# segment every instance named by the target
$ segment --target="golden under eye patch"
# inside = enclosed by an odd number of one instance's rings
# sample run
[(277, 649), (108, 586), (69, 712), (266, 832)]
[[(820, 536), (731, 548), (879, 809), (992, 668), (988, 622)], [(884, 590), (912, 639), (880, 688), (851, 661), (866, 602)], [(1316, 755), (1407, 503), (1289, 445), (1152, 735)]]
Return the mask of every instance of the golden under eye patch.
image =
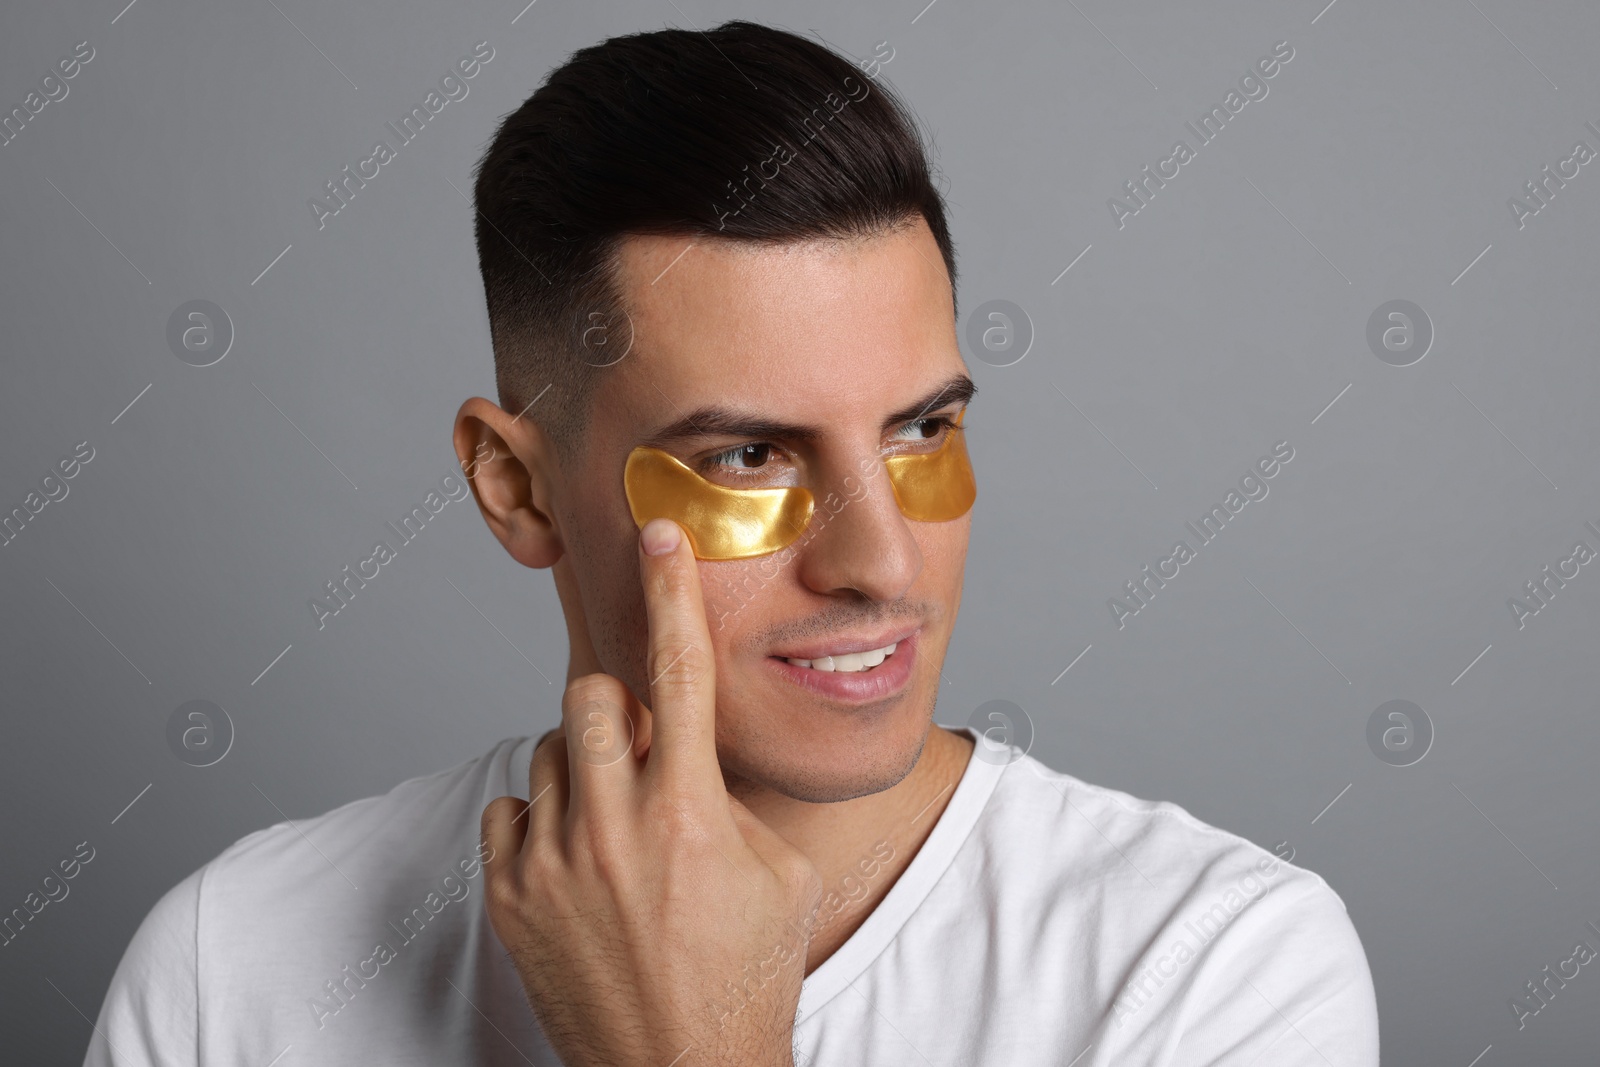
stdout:
[(814, 505), (811, 493), (804, 488), (734, 489), (709, 482), (675, 457), (658, 449), (641, 446), (631, 452), (624, 471), (625, 489), (633, 517), (640, 528), (656, 517), (670, 518), (685, 530), (698, 559), (728, 560), (763, 555), (777, 551), (796, 539), (810, 520)]
[[(633, 518), (640, 529), (653, 518), (671, 518), (686, 531), (697, 559), (728, 560), (766, 555), (790, 545), (804, 530), (814, 511), (813, 493), (802, 487), (737, 489), (714, 484), (668, 453), (642, 445), (631, 452), (624, 470), (625, 491)], [(894, 456), (883, 461), (901, 514), (916, 521), (951, 521), (967, 513), (976, 497), (975, 480), (961, 431), (952, 429), (937, 451)]]
[(931, 453), (905, 454), (888, 458), (884, 462), (899, 508), (906, 517), (918, 521), (949, 521), (964, 515), (971, 507), (976, 495), (975, 479), (959, 424), (950, 430), (941, 446)]

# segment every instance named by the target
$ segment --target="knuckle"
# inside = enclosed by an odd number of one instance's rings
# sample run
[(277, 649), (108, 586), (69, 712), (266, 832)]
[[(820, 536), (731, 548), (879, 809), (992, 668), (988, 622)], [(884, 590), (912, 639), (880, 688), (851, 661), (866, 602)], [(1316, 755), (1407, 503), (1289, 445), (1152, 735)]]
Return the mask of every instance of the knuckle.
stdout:
[(688, 596), (694, 589), (699, 576), (690, 568), (684, 565), (675, 557), (667, 557), (654, 573), (651, 582), (658, 596), (671, 601), (678, 601)]
[(482, 811), (480, 817), (480, 838), (486, 841), (497, 828), (511, 826), (520, 810), (522, 802), (517, 797), (503, 796), (491, 801)]
[(782, 862), (779, 869), (779, 875), (783, 883), (793, 897), (803, 903), (808, 903), (814, 898), (821, 896), (824, 886), (821, 876), (813, 863), (805, 855), (798, 854)]
[(524, 852), (523, 873), (528, 884), (532, 886), (549, 886), (557, 884), (564, 875), (566, 864), (560, 843), (548, 839), (552, 835), (546, 834), (545, 839), (537, 842)]
[(607, 675), (597, 674), (577, 679), (569, 686), (564, 702), (563, 719), (568, 741), (563, 757), (570, 753), (583, 762), (606, 765), (619, 759), (633, 743), (635, 723), (629, 708), (631, 698), (621, 682)]
[(657, 791), (647, 804), (645, 816), (655, 835), (673, 849), (679, 849), (703, 841), (706, 835), (700, 821), (687, 801), (671, 799), (666, 793)]
[(674, 634), (666, 635), (650, 649), (648, 669), (652, 687), (663, 684), (679, 687), (697, 686), (709, 682), (713, 676), (714, 665), (710, 652), (698, 642), (687, 637)]
[(507, 819), (508, 815), (506, 811), (506, 796), (500, 796), (490, 801), (482, 810), (480, 816), (480, 833), (487, 833), (497, 824)]
[(602, 766), (610, 765), (620, 759), (632, 745), (635, 725), (625, 709), (610, 705), (594, 705), (582, 711), (580, 720), (575, 723), (575, 728), (579, 730), (575, 750), (577, 757), (584, 762)]
[(619, 680), (605, 673), (592, 673), (572, 680), (565, 689), (563, 699), (563, 710), (570, 711), (591, 704), (613, 704), (622, 707), (625, 688)]
[(537, 746), (531, 759), (531, 776), (535, 784), (552, 782), (559, 766), (566, 764), (567, 758), (567, 744), (563, 734), (553, 734)]
[(484, 890), (486, 897), (486, 908), (493, 914), (511, 915), (523, 913), (525, 903), (525, 894), (522, 884), (517, 878), (507, 872), (502, 875), (491, 877), (487, 880)]
[(607, 884), (619, 884), (631, 867), (632, 849), (628, 838), (621, 828), (608, 824), (589, 821), (575, 837), (575, 844), (586, 866), (601, 880)]

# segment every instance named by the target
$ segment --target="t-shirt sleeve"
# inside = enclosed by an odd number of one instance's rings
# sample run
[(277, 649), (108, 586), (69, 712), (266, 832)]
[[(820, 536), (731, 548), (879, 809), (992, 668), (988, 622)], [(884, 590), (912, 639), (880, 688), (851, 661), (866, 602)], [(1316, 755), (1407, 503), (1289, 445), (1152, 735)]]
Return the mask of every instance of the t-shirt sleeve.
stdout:
[(197, 1062), (197, 921), (202, 867), (164, 894), (142, 921), (118, 965), (103, 1002), (84, 1062), (84, 1067), (194, 1067)]
[(1202, 957), (1202, 968), (1172, 1062), (1201, 1067), (1256, 1063), (1287, 1067), (1375, 1067), (1379, 1062), (1378, 1016), (1370, 969), (1358, 935), (1341, 899), (1324, 881), (1307, 871), (1300, 877), (1276, 886), (1237, 917)]

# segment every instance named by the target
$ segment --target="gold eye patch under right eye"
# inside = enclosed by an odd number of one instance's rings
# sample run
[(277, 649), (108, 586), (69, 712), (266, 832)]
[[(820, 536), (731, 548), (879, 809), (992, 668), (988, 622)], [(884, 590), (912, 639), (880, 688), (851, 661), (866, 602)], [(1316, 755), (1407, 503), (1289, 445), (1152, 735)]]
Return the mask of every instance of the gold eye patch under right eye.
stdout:
[(654, 448), (638, 447), (629, 455), (624, 472), (625, 489), (633, 518), (640, 529), (654, 517), (670, 518), (685, 530), (697, 559), (728, 560), (759, 556), (778, 551), (796, 540), (809, 522), (814, 508), (813, 496), (806, 488), (736, 489), (713, 484), (668, 453)]

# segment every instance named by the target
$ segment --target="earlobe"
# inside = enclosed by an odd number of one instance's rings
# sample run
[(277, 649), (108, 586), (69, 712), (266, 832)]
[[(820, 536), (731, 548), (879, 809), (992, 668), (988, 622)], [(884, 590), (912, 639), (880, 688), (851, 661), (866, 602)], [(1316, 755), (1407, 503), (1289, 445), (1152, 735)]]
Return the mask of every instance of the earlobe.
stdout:
[(478, 396), (466, 401), (459, 410), (452, 433), (455, 453), (486, 524), (512, 557), (527, 567), (542, 568), (552, 567), (565, 553), (561, 534), (551, 515), (551, 502), (556, 481), (555, 452), (543, 431), (530, 420), (514, 418), (493, 402)]

